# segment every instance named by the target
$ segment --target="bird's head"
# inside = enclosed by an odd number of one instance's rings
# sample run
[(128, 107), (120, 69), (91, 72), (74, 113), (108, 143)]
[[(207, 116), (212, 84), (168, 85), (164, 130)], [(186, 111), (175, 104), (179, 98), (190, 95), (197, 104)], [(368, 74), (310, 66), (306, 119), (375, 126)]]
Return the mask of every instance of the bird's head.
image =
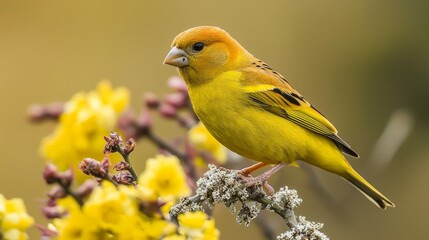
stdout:
[(168, 64), (179, 68), (179, 72), (188, 85), (204, 83), (214, 78), (220, 74), (226, 71), (239, 68), (249, 64), (252, 57), (242, 46), (225, 31), (217, 27), (207, 26), (202, 26), (189, 29), (176, 36), (172, 44), (172, 48), (164, 60), (164, 64)]

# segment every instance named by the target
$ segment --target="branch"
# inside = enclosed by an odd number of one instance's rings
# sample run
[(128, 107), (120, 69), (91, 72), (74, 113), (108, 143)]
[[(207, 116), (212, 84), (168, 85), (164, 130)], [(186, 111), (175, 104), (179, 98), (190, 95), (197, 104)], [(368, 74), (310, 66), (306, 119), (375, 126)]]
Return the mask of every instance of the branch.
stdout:
[[(289, 226), (290, 230), (278, 236), (278, 239), (329, 239), (318, 230), (323, 226), (322, 224), (309, 222), (302, 217), (297, 220), (293, 209), (297, 207), (302, 201), (298, 196), (296, 191), (285, 187), (282, 188), (271, 196), (268, 196), (263, 190), (261, 185), (247, 187), (243, 178), (237, 171), (222, 168), (218, 168), (213, 165), (209, 165), (209, 170), (197, 183), (198, 187), (194, 196), (182, 199), (180, 203), (174, 206), (170, 210), (170, 215), (173, 222), (177, 223), (179, 214), (192, 211), (202, 210), (204, 204), (211, 208), (215, 206), (215, 204), (222, 203), (230, 209), (231, 213), (237, 213), (237, 223), (244, 223), (247, 227), (252, 219), (253, 220), (263, 208), (279, 215), (286, 223)], [(237, 212), (236, 205), (239, 201), (241, 204), (240, 210)]]

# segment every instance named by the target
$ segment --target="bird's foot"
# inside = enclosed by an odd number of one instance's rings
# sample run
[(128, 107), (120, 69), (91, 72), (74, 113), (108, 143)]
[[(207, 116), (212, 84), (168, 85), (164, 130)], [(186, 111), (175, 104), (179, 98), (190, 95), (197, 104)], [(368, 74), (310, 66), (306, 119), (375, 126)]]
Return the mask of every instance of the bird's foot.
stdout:
[(241, 173), (241, 171), (240, 170), (241, 179), (243, 180), (246, 187), (249, 188), (256, 186), (262, 186), (268, 195), (273, 195), (274, 193), (275, 192), (273, 187), (269, 185), (269, 184), (267, 181), (267, 177), (264, 175), (263, 174), (255, 177), (253, 177), (249, 175), (246, 176)]
[(264, 163), (259, 163), (250, 167), (240, 170), (239, 172), (242, 176), (242, 178), (245, 183), (246, 187), (252, 187), (258, 185), (260, 185), (266, 190), (267, 194), (271, 195), (274, 194), (274, 189), (268, 184), (267, 179), (273, 174), (282, 168), (287, 164), (283, 163), (278, 163), (273, 167), (272, 168), (256, 177), (252, 177), (249, 173), (253, 172), (254, 170), (262, 167), (268, 164)]

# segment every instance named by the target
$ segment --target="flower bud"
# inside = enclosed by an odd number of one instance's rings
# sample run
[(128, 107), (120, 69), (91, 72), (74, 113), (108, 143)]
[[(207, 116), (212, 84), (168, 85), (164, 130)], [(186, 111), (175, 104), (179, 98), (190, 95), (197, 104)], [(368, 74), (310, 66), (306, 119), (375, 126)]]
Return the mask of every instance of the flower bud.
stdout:
[(113, 176), (113, 180), (117, 182), (122, 184), (129, 185), (133, 184), (135, 180), (134, 179), (131, 174), (127, 171), (122, 171), (117, 174)]
[(76, 195), (81, 197), (82, 198), (88, 196), (95, 188), (98, 184), (97, 182), (91, 179), (88, 179), (81, 185), (76, 189), (75, 193)]
[(46, 109), (46, 114), (51, 118), (57, 119), (64, 111), (64, 106), (65, 104), (61, 102), (56, 102), (49, 104)]
[(185, 106), (187, 102), (187, 97), (184, 93), (180, 93), (180, 92), (178, 93), (173, 93), (166, 96), (165, 101), (168, 104), (173, 106), (177, 108), (181, 108)]
[(127, 162), (123, 161), (120, 161), (122, 162), (117, 162), (119, 163), (115, 164), (113, 168), (117, 171), (121, 171), (128, 170), (130, 166)]
[(128, 155), (133, 151), (136, 145), (136, 143), (134, 139), (132, 138), (130, 138), (127, 142), (125, 147), (124, 149), (124, 153)]
[(70, 169), (59, 173), (59, 177), (65, 186), (66, 187), (72, 186), (71, 185), (74, 179), (74, 174), (72, 170)]
[(106, 157), (102, 160), (101, 164), (101, 168), (104, 172), (108, 173), (110, 169), (110, 164), (111, 166), (110, 160)]
[(144, 132), (149, 130), (152, 127), (153, 123), (153, 121), (150, 112), (146, 110), (142, 110), (139, 117), (138, 116), (137, 124), (140, 130)]
[(150, 109), (154, 109), (158, 108), (158, 107), (160, 103), (158, 97), (157, 98), (156, 94), (150, 92), (146, 92), (143, 97), (145, 105)]
[(90, 175), (101, 178), (105, 178), (107, 176), (108, 172), (103, 168), (101, 163), (93, 159), (89, 158), (86, 158), (80, 162), (78, 166), (79, 169), (85, 174)]
[(185, 83), (180, 77), (174, 76), (168, 79), (168, 86), (173, 89), (177, 91), (187, 93), (187, 87)]
[(67, 213), (63, 211), (60, 211), (58, 207), (56, 206), (45, 206), (43, 207), (42, 208), (42, 214), (49, 219), (60, 218), (66, 215)]
[(115, 132), (111, 132), (110, 135), (110, 137), (106, 137), (106, 135), (104, 138), (106, 142), (103, 152), (106, 153), (112, 153), (117, 151), (117, 149), (121, 147), (122, 142), (122, 138)]
[(47, 163), (45, 167), (43, 172), (43, 176), (45, 180), (48, 184), (52, 184), (53, 183), (58, 182), (58, 181), (60, 177), (59, 176), (58, 170), (56, 166), (50, 163)]
[(47, 194), (47, 196), (51, 199), (57, 199), (62, 198), (66, 196), (66, 194), (63, 188), (57, 185), (56, 185), (51, 188), (51, 189)]
[(176, 117), (177, 113), (177, 109), (174, 106), (164, 103), (159, 107), (159, 111), (162, 116), (168, 118), (172, 118)]

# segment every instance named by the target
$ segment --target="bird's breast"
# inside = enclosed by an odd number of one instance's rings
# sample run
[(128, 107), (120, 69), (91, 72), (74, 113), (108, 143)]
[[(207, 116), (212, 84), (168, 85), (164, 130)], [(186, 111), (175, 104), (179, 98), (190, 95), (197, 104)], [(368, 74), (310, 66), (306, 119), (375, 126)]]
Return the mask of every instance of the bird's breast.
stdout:
[[(287, 161), (295, 158), (295, 156), (284, 156), (297, 151), (287, 151), (287, 147), (293, 147), (295, 143), (285, 144), (289, 137), (293, 137), (294, 126), (290, 129), (281, 128), (277, 127), (285, 120), (254, 106), (239, 82), (240, 77), (240, 73), (233, 72), (221, 76), (203, 85), (189, 88), (190, 97), (196, 113), (200, 119), (209, 131), (218, 141), (231, 150), (243, 156), (259, 161), (274, 163), (281, 161)], [(287, 130), (292, 130), (290, 134), (286, 134)]]

